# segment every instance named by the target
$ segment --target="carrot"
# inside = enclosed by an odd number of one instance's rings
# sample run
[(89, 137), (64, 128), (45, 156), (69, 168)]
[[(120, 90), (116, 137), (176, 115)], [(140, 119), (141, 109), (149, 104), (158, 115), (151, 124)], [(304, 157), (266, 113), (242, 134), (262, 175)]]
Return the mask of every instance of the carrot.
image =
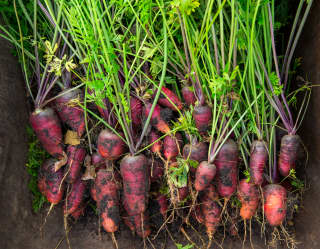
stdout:
[(84, 197), (87, 186), (86, 182), (81, 180), (81, 178), (78, 178), (71, 186), (71, 190), (67, 197), (66, 204), (65, 206), (64, 204), (64, 214), (66, 215), (74, 213), (76, 211), (83, 205)]
[(131, 119), (133, 124), (135, 128), (141, 127), (142, 121), (142, 111), (143, 107), (141, 101), (138, 99), (134, 97), (132, 97), (131, 96), (130, 101)]
[(97, 198), (96, 193), (97, 190), (96, 189), (95, 183), (93, 183), (92, 185), (91, 183), (90, 191), (90, 195), (92, 199), (96, 202), (97, 202)]
[(149, 220), (149, 216), (145, 211), (144, 213), (137, 215), (134, 216), (135, 223), (135, 227), (137, 235), (142, 238), (146, 238), (147, 237), (151, 234), (151, 230)]
[[(169, 133), (170, 131), (170, 129), (167, 123), (164, 119), (162, 113), (162, 111), (159, 105), (156, 105), (153, 112), (151, 116), (151, 125), (157, 129), (159, 131), (163, 133)], [(146, 103), (144, 110), (144, 114), (145, 118), (148, 116), (151, 109), (152, 105), (151, 103)]]
[(44, 149), (52, 156), (58, 159), (62, 159), (64, 154), (63, 150), (62, 137), (62, 133), (59, 119), (58, 117), (52, 108), (48, 107), (44, 109), (37, 109), (31, 114), (30, 119), (30, 123), (37, 137), (41, 143)]
[(184, 86), (181, 91), (182, 93), (182, 95), (187, 105), (192, 105), (194, 106), (197, 100), (193, 91), (192, 87), (188, 86)]
[(121, 160), (120, 167), (120, 172), (122, 177), (123, 183), (123, 203), (125, 209), (129, 215), (135, 215), (143, 213), (146, 210), (148, 198), (149, 184), (148, 166), (149, 167), (147, 158), (141, 154), (136, 156), (127, 155)]
[(219, 152), (218, 152), (215, 164), (217, 168), (218, 190), (219, 195), (226, 198), (230, 198), (232, 194), (236, 191), (237, 185), (237, 181), (238, 173), (237, 175), (238, 152), (238, 148), (236, 143), (232, 139), (228, 139), (222, 146)]
[(250, 163), (250, 173), (252, 182), (257, 185), (261, 185), (263, 181), (263, 173), (265, 166), (267, 160), (268, 154), (265, 142), (256, 140), (252, 144), (251, 148)]
[(85, 204), (82, 204), (81, 206), (72, 213), (70, 215), (76, 220), (78, 220), (80, 217), (81, 216), (85, 215), (84, 214), (85, 208), (86, 208)]
[(125, 144), (122, 139), (115, 134), (111, 132), (106, 129), (104, 129), (99, 133), (97, 144), (98, 150), (101, 156), (109, 160), (115, 160), (119, 158), (125, 151)]
[[(201, 142), (197, 143), (187, 144), (183, 147), (183, 155), (184, 159), (189, 159), (197, 162), (200, 163), (203, 161), (206, 161), (208, 158), (208, 147), (207, 143)], [(193, 167), (190, 167), (190, 171), (194, 174), (196, 171), (197, 170)]]
[(142, 238), (145, 238), (149, 236), (151, 232), (151, 230), (149, 222), (149, 216), (145, 211), (144, 213), (138, 214), (137, 215), (125, 216), (123, 217), (124, 221), (124, 222), (129, 228), (132, 232), (136, 232), (136, 234)]
[(91, 157), (91, 166), (92, 164), (95, 168), (95, 172), (97, 172), (101, 169), (105, 169), (106, 167), (106, 163), (104, 158), (98, 153), (93, 153)]
[(68, 160), (65, 168), (66, 180), (67, 182), (72, 183), (76, 181), (79, 177), (81, 172), (81, 167), (85, 158), (86, 154), (85, 148), (78, 146), (69, 145), (67, 149), (67, 154)]
[(99, 210), (100, 216), (102, 220), (102, 225), (105, 231), (112, 233), (118, 230), (120, 220), (119, 209), (119, 204), (118, 187), (116, 182), (114, 178), (113, 172), (109, 170), (100, 170), (97, 172), (97, 176), (95, 180), (96, 196), (97, 202), (97, 206)]
[(158, 202), (160, 212), (162, 215), (165, 221), (167, 217), (168, 205), (167, 196), (163, 194), (159, 194), (157, 198), (156, 197), (157, 204)]
[[(64, 192), (64, 185), (62, 181), (64, 176), (62, 168), (55, 172), (55, 163), (58, 162), (54, 159), (52, 158), (44, 161), (40, 168), (39, 174), (39, 178), (42, 182), (44, 178), (45, 180), (45, 189), (42, 189), (42, 191), (45, 195), (48, 201), (53, 204), (58, 204), (62, 199)], [(43, 186), (43, 182), (39, 185)]]
[(173, 160), (179, 155), (180, 149), (182, 146), (182, 137), (180, 133), (177, 132), (176, 131), (175, 136), (166, 136), (164, 140), (163, 152), (165, 157), (168, 161)]
[(209, 239), (210, 240), (211, 240), (218, 226), (219, 226), (220, 220), (221, 209), (217, 202), (215, 201), (210, 200), (205, 194), (202, 199), (201, 210), (204, 218), (204, 222)]
[(277, 226), (281, 225), (286, 215), (287, 205), (287, 192), (285, 188), (280, 185), (276, 184), (270, 184), (265, 186), (263, 190), (264, 194), (264, 211), (266, 218), (268, 222), (271, 226)]
[(203, 134), (207, 132), (211, 123), (212, 117), (212, 111), (210, 107), (208, 106), (203, 106), (197, 105), (199, 106), (195, 106), (193, 113), (193, 117), (195, 121), (196, 126), (200, 134)]
[(199, 191), (203, 190), (207, 187), (208, 187), (211, 182), (215, 176), (216, 174), (216, 166), (213, 164), (208, 163), (208, 161), (204, 161), (200, 163), (196, 171), (195, 183), (194, 184), (196, 190)]
[(156, 142), (155, 141), (159, 139), (161, 137), (157, 134), (158, 133), (152, 130), (150, 133), (149, 138), (149, 144), (153, 144), (152, 143), (155, 142), (154, 144), (152, 145), (150, 150), (155, 153), (159, 154), (161, 152), (162, 148), (162, 143), (160, 139), (158, 142)]
[(295, 163), (297, 159), (297, 155), (299, 147), (300, 139), (301, 138), (297, 135), (293, 135), (289, 134), (282, 137), (281, 142), (279, 160), (278, 164), (279, 172), (281, 175), (285, 177), (289, 175), (290, 171), (290, 170), (295, 168)]
[(59, 97), (55, 100), (55, 104), (57, 112), (62, 122), (67, 124), (72, 130), (76, 131), (79, 137), (81, 137), (85, 130), (85, 121), (83, 109), (78, 106), (76, 106), (76, 101), (81, 102), (83, 101), (83, 95), (80, 89), (77, 89), (70, 91), (70, 89), (67, 89), (62, 92), (63, 95)]
[(163, 165), (160, 161), (156, 160), (154, 160), (149, 163), (151, 167), (150, 172), (151, 170), (150, 177), (151, 182), (156, 182), (160, 180), (164, 174), (164, 169)]
[(259, 197), (260, 195), (257, 186), (250, 182), (248, 182), (244, 179), (240, 181), (238, 189), (238, 197), (242, 205), (240, 211), (240, 216), (241, 216), (243, 220), (247, 220), (251, 218), (255, 213), (258, 207), (259, 201)]
[(219, 199), (219, 196), (216, 190), (215, 186), (213, 182), (211, 182), (202, 192), (206, 197), (206, 198), (210, 200), (215, 201)]
[[(182, 103), (176, 94), (169, 89), (165, 87), (162, 87), (160, 96), (158, 100), (158, 103), (163, 106), (166, 107), (167, 107), (175, 111), (178, 109), (179, 110), (181, 110), (183, 108), (183, 104)], [(171, 102), (168, 100), (169, 98), (171, 101)], [(163, 93), (165, 94), (162, 94)]]

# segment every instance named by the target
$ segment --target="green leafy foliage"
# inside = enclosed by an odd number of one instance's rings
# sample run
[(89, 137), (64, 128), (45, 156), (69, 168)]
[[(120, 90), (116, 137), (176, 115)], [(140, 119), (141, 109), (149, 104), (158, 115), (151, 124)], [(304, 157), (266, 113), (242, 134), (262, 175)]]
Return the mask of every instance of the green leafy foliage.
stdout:
[(28, 153), (28, 157), (27, 161), (26, 166), (27, 171), (30, 176), (30, 180), (28, 184), (28, 187), (32, 193), (33, 197), (32, 202), (32, 206), (34, 211), (37, 212), (42, 208), (43, 204), (47, 202), (46, 198), (39, 192), (37, 184), (39, 168), (45, 159), (49, 158), (49, 154), (42, 148), (33, 131), (31, 127), (27, 126), (27, 132), (29, 144)]
[(194, 248), (194, 247), (193, 243), (192, 245), (188, 244), (184, 246), (182, 244), (176, 243), (177, 249), (190, 249)]
[(246, 182), (250, 182), (250, 178), (251, 179), (249, 170), (245, 170), (243, 173), (246, 179)]

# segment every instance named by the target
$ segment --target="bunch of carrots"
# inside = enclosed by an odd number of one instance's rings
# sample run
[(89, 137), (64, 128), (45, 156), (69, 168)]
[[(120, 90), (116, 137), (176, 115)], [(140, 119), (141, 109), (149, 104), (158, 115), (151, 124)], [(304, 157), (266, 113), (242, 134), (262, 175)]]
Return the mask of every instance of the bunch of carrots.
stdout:
[[(284, 184), (293, 177), (301, 149), (298, 129), (302, 122), (312, 87), (305, 82), (299, 87), (291, 72), (294, 66), (293, 55), (313, 1), (301, 0), (295, 14), (290, 36), (284, 41), (285, 47), (277, 47), (279, 25), (276, 1), (172, 0), (111, 1), (89, 0), (33, 0), (30, 13), (23, 1), (13, 0), (18, 30), (8, 24), (1, 26), (1, 35), (15, 46), (22, 65), (28, 96), (34, 108), (30, 115), (30, 124), (43, 147), (52, 157), (44, 162), (39, 171), (38, 186), (40, 191), (53, 206), (63, 202), (65, 219), (71, 216), (76, 220), (85, 213), (89, 196), (96, 204), (102, 227), (114, 237), (121, 220), (138, 236), (146, 238), (152, 233), (148, 205), (150, 198), (157, 203), (165, 225), (179, 219), (188, 227), (191, 219), (205, 225), (210, 244), (217, 230), (227, 223), (234, 229), (234, 216), (244, 221), (265, 220), (273, 227), (283, 226), (286, 220), (288, 191), (296, 191), (295, 187)], [(294, 104), (298, 94), (301, 101), (301, 108), (296, 110)], [(240, 210), (231, 203), (236, 199), (241, 203)], [(20, 28), (22, 22), (29, 26), (28, 30)]]

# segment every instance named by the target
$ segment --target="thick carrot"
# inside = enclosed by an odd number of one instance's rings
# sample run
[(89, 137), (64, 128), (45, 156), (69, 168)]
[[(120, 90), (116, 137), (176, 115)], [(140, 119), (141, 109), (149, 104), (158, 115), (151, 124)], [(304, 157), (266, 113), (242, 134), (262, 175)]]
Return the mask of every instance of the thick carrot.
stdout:
[[(39, 180), (40, 178), (42, 182), (45, 178), (45, 190), (42, 190), (46, 197), (49, 202), (53, 204), (57, 204), (58, 203), (62, 200), (64, 192), (64, 184), (62, 181), (64, 176), (62, 168), (55, 172), (55, 163), (58, 162), (54, 159), (52, 158), (44, 161), (40, 168), (39, 175)], [(40, 184), (42, 185), (44, 183), (43, 182)]]
[(71, 190), (67, 197), (66, 203), (68, 204), (64, 206), (64, 214), (68, 215), (73, 213), (79, 209), (83, 203), (87, 186), (86, 182), (81, 180), (81, 178), (78, 178), (71, 186)]
[(196, 126), (200, 134), (203, 134), (207, 132), (211, 123), (212, 117), (212, 111), (210, 107), (208, 106), (203, 106), (197, 105), (199, 106), (195, 106), (193, 113), (193, 117), (195, 121)]
[[(162, 111), (159, 105), (156, 105), (153, 112), (151, 116), (151, 122), (150, 120), (151, 125), (157, 129), (159, 131), (163, 133), (169, 133), (170, 131), (170, 130), (169, 126), (165, 120), (162, 115)], [(144, 110), (144, 114), (145, 118), (149, 115), (152, 105), (151, 103), (146, 103)]]
[[(197, 162), (200, 163), (203, 161), (206, 161), (208, 158), (208, 147), (207, 143), (203, 142), (199, 142), (199, 143), (190, 144), (186, 144), (183, 148), (183, 155), (184, 159), (189, 159)], [(194, 174), (196, 172), (196, 168), (192, 167), (190, 167), (190, 171)]]
[(243, 220), (247, 220), (251, 218), (255, 213), (258, 207), (259, 201), (259, 197), (260, 195), (257, 186), (250, 182), (248, 182), (244, 179), (240, 181), (238, 189), (238, 197), (242, 205), (240, 211), (240, 216), (241, 216)]
[(281, 225), (284, 219), (285, 219), (287, 207), (287, 192), (285, 188), (280, 185), (276, 184), (270, 184), (265, 186), (263, 190), (264, 194), (264, 211), (266, 218), (268, 222), (271, 226), (277, 226)]
[(194, 106), (197, 100), (193, 90), (192, 87), (186, 86), (184, 87), (183, 87), (181, 91), (182, 93), (183, 98), (185, 101), (187, 105), (192, 105)]
[(70, 215), (76, 220), (78, 220), (80, 217), (81, 216), (85, 215), (84, 214), (84, 213), (86, 206), (87, 205), (83, 204), (81, 206), (72, 213)]
[(232, 139), (228, 139), (222, 146), (219, 152), (218, 152), (215, 164), (217, 167), (218, 190), (219, 195), (226, 198), (230, 198), (232, 194), (236, 191), (237, 187), (238, 171), (237, 167), (238, 161), (238, 148), (236, 143)]
[(129, 215), (135, 215), (143, 213), (146, 209), (147, 205), (149, 188), (150, 183), (149, 182), (149, 163), (147, 159), (144, 155), (140, 154), (141, 155), (134, 156), (128, 155), (121, 160), (120, 167), (120, 172), (122, 177), (123, 183), (123, 201), (124, 207)]
[(123, 153), (125, 153), (126, 148), (125, 144), (122, 139), (115, 134), (106, 129), (104, 129), (99, 133), (97, 144), (98, 150), (101, 156), (109, 160), (115, 160), (119, 158)]
[(221, 209), (217, 202), (215, 201), (210, 200), (205, 194), (202, 199), (201, 210), (204, 218), (204, 222), (209, 239), (211, 240), (216, 230), (220, 223), (220, 219)]
[[(179, 110), (181, 110), (183, 108), (183, 104), (182, 103), (176, 94), (169, 89), (165, 87), (162, 87), (160, 96), (158, 100), (158, 103), (163, 106), (167, 107), (175, 111), (178, 109)], [(171, 102), (167, 99), (168, 97), (171, 101)], [(173, 102), (174, 104), (174, 105), (172, 104)], [(165, 94), (162, 94), (163, 93)]]
[(278, 165), (279, 171), (280, 174), (285, 177), (289, 175), (290, 171), (290, 170), (295, 168), (295, 164), (297, 159), (297, 155), (299, 147), (300, 141), (300, 137), (297, 135), (290, 135), (290, 134), (282, 137), (281, 142), (280, 152)]
[(266, 144), (264, 141), (259, 141), (257, 140), (252, 143), (251, 149), (250, 162), (250, 173), (252, 182), (257, 185), (261, 185), (263, 181), (263, 173), (267, 159), (268, 155)]
[(215, 201), (219, 199), (219, 196), (216, 190), (216, 188), (213, 182), (211, 182), (202, 192), (201, 194), (207, 196), (205, 197), (209, 200)]
[(199, 191), (203, 190), (207, 187), (208, 187), (211, 182), (215, 176), (216, 174), (216, 166), (213, 164), (208, 163), (208, 161), (204, 161), (200, 163), (196, 171), (195, 181), (194, 185), (196, 190)]
[(86, 152), (84, 148), (80, 146), (77, 146), (69, 145), (67, 149), (67, 154), (68, 160), (65, 169), (65, 174), (67, 174), (66, 179), (67, 182), (72, 183), (76, 181), (79, 177), (81, 172), (81, 167), (84, 161), (85, 155), (86, 157)]
[(175, 135), (176, 136), (166, 136), (164, 140), (163, 147), (163, 152), (165, 157), (168, 161), (173, 160), (178, 156), (180, 151), (182, 147), (182, 137), (180, 133), (176, 132)]
[(149, 236), (151, 232), (151, 230), (149, 222), (149, 215), (145, 212), (140, 214), (135, 215), (125, 216), (123, 217), (124, 221), (124, 222), (129, 228), (132, 232), (136, 232), (136, 234), (142, 238), (145, 238)]
[(64, 150), (62, 142), (62, 133), (60, 124), (60, 120), (52, 108), (47, 108), (45, 109), (37, 109), (31, 114), (30, 119), (30, 123), (37, 137), (41, 143), (44, 149), (52, 156), (58, 159), (62, 159), (64, 154), (63, 150)]
[(131, 96), (130, 101), (131, 119), (133, 124), (135, 128), (137, 128), (141, 127), (142, 121), (142, 111), (143, 107), (141, 101), (138, 99), (134, 97), (132, 97)]
[(97, 206), (99, 210), (100, 216), (102, 220), (102, 225), (105, 231), (112, 233), (118, 230), (120, 220), (119, 209), (119, 202), (118, 187), (116, 181), (115, 181), (113, 172), (109, 170), (100, 170), (97, 172), (97, 176), (95, 180), (96, 196), (97, 202)]
[(62, 92), (63, 95), (59, 97), (55, 100), (56, 109), (59, 116), (63, 123), (66, 123), (72, 130), (76, 131), (79, 137), (81, 137), (85, 130), (85, 121), (83, 109), (77, 105), (76, 101), (78, 102), (82, 102), (83, 100), (83, 95), (80, 89), (77, 89), (70, 91), (70, 89), (67, 89)]
[(156, 142), (155, 141), (159, 139), (161, 137), (157, 134), (158, 133), (152, 130), (150, 133), (149, 138), (149, 144), (152, 144), (154, 142), (155, 142), (155, 143), (151, 146), (150, 150), (155, 153), (157, 153), (157, 154), (161, 152), (162, 148), (162, 141), (160, 140), (157, 142)]

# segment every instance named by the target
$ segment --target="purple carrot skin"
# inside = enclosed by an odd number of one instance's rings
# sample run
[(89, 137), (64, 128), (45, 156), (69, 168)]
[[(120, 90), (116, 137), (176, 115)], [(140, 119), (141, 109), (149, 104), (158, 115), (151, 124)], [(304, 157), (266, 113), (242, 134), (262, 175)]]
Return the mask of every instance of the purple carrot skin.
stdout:
[(196, 126), (200, 134), (203, 134), (207, 132), (211, 123), (212, 119), (212, 111), (210, 107), (208, 106), (203, 106), (197, 105), (199, 106), (195, 106), (193, 113), (193, 117), (195, 121)]
[(268, 154), (266, 144), (264, 141), (259, 141), (257, 140), (252, 143), (251, 149), (250, 162), (250, 173), (252, 182), (257, 185), (261, 185), (263, 181), (263, 173), (268, 156)]
[(76, 220), (77, 220), (81, 217), (79, 216), (83, 216), (85, 211), (86, 206), (84, 205), (86, 204), (82, 204), (81, 206), (72, 213), (70, 215)]
[(101, 156), (109, 160), (114, 160), (118, 159), (121, 155), (125, 153), (126, 149), (126, 146), (122, 139), (115, 134), (106, 129), (104, 129), (99, 133), (97, 144), (98, 150)]
[(176, 131), (175, 136), (166, 136), (164, 140), (163, 147), (163, 151), (165, 158), (169, 161), (174, 160), (179, 154), (179, 152), (182, 147), (182, 137), (180, 133), (177, 132)]
[(96, 188), (95, 184), (92, 184), (90, 190), (90, 195), (92, 199), (96, 202), (97, 202), (96, 189)]
[(81, 180), (81, 178), (78, 178), (71, 186), (71, 190), (67, 197), (66, 203), (68, 204), (64, 206), (64, 214), (68, 215), (73, 213), (79, 209), (83, 203), (87, 186), (86, 182)]
[(238, 197), (242, 205), (240, 211), (240, 216), (241, 216), (243, 220), (247, 220), (251, 219), (256, 212), (257, 209), (259, 204), (259, 200), (260, 194), (258, 189), (257, 186), (250, 182), (248, 182), (244, 179), (240, 181), (238, 189)]
[(136, 156), (127, 155), (121, 160), (120, 167), (120, 172), (122, 177), (123, 183), (123, 203), (125, 209), (129, 215), (135, 215), (143, 213), (146, 209), (147, 205), (149, 188), (150, 183), (149, 176), (149, 163), (147, 159), (144, 155), (141, 154)]
[(30, 119), (30, 123), (37, 137), (41, 143), (44, 149), (52, 156), (58, 159), (62, 159), (63, 156), (62, 132), (61, 130), (60, 121), (58, 117), (52, 108), (48, 108), (42, 109), (37, 109), (31, 114)]
[(91, 159), (91, 164), (95, 166), (99, 166), (103, 164), (105, 164), (105, 159), (98, 153), (96, 152), (92, 154)]
[[(181, 110), (183, 108), (183, 104), (182, 103), (176, 94), (169, 89), (165, 87), (162, 87), (160, 96), (158, 100), (158, 103), (163, 106), (166, 107), (167, 107), (175, 111), (178, 109), (179, 110)], [(168, 98), (172, 101), (171, 102), (170, 101), (166, 98)], [(173, 104), (174, 102), (175, 106), (172, 104), (170, 103), (172, 102)]]
[(164, 219), (165, 221), (167, 217), (168, 206), (168, 203), (167, 196), (163, 194), (159, 194), (156, 200), (157, 200), (157, 202), (159, 206), (160, 212)]
[(264, 197), (264, 211), (266, 218), (268, 222), (271, 226), (277, 226), (281, 225), (285, 218), (287, 209), (287, 192), (285, 188), (280, 185), (276, 184), (268, 184), (270, 185), (266, 185), (263, 189)]
[(151, 168), (150, 171), (150, 178), (151, 182), (155, 182), (160, 181), (162, 177), (164, 174), (164, 168), (163, 163), (157, 160), (151, 160), (150, 164), (149, 162)]
[(85, 155), (86, 157), (86, 152), (84, 148), (79, 146), (77, 146), (69, 145), (67, 149), (67, 154), (68, 160), (65, 168), (66, 180), (68, 183), (72, 183), (76, 181), (79, 177), (81, 172), (81, 167), (84, 161)]
[(44, 161), (45, 162), (41, 165), (39, 175), (39, 179), (45, 179), (45, 190), (43, 190), (44, 193), (48, 201), (53, 204), (57, 204), (62, 200), (64, 192), (64, 185), (62, 181), (64, 176), (62, 168), (55, 172), (55, 163), (58, 162), (54, 159), (52, 158)]
[[(137, 215), (125, 216), (123, 217), (124, 221), (124, 222), (129, 228), (132, 232), (136, 232), (137, 235), (142, 238), (145, 238), (149, 236), (151, 232), (151, 230), (149, 222), (149, 216), (145, 211), (144, 213), (138, 214)], [(143, 227), (142, 224), (142, 220), (143, 222)]]
[[(193, 144), (186, 144), (183, 148), (183, 155), (184, 159), (188, 159), (195, 161), (199, 163), (208, 159), (208, 147), (207, 143), (201, 142)], [(194, 174), (195, 174), (196, 170), (194, 167), (190, 167), (190, 171)]]
[(300, 142), (300, 137), (297, 135), (290, 135), (290, 134), (282, 137), (281, 142), (279, 159), (278, 164), (279, 173), (283, 176), (285, 177), (289, 175), (291, 169), (294, 169), (297, 158), (298, 151)]
[[(156, 105), (153, 112), (151, 116), (150, 124), (154, 127), (159, 131), (166, 134), (167, 133), (171, 132), (170, 131), (169, 125), (164, 120), (161, 114), (161, 109), (159, 105)], [(151, 110), (152, 104), (150, 103), (146, 103), (144, 110), (144, 114), (145, 118), (147, 118)]]
[(216, 166), (213, 164), (208, 163), (208, 161), (204, 161), (200, 163), (196, 171), (195, 183), (194, 184), (196, 190), (199, 191), (203, 190), (210, 185), (211, 182), (214, 178), (216, 174)]
[(131, 117), (132, 121), (133, 124), (135, 128), (141, 127), (142, 121), (142, 111), (143, 107), (141, 101), (138, 99), (134, 97), (131, 97), (130, 102)]
[(118, 187), (116, 181), (115, 181), (113, 172), (108, 170), (99, 170), (96, 177), (95, 182), (96, 194), (97, 204), (102, 222), (103, 229), (108, 232), (114, 232), (118, 230), (120, 220), (119, 209), (119, 200)]
[(210, 240), (211, 240), (216, 230), (220, 223), (221, 211), (221, 209), (217, 202), (209, 199), (205, 196), (203, 196), (202, 200), (201, 209), (204, 219), (204, 223), (206, 227), (207, 233)]
[(229, 139), (223, 145), (217, 155), (215, 162), (217, 168), (218, 190), (219, 195), (225, 198), (230, 198), (232, 194), (236, 191), (237, 187), (238, 169), (237, 170), (238, 158), (238, 148), (236, 143), (233, 140)]
[(149, 138), (149, 144), (153, 144), (152, 143), (155, 142), (155, 143), (151, 146), (151, 151), (155, 153), (160, 153), (162, 149), (162, 141), (160, 140), (157, 142), (156, 143), (155, 141), (159, 139), (160, 137), (157, 132), (156, 132), (152, 130), (150, 133)]
[(219, 199), (219, 196), (216, 190), (216, 188), (213, 182), (211, 182), (202, 192), (201, 194), (207, 196), (205, 197), (209, 200), (216, 201)]
[(194, 106), (197, 100), (193, 91), (192, 87), (188, 86), (184, 86), (186, 87), (183, 87), (181, 91), (182, 91), (182, 94), (185, 101), (187, 105), (192, 105)]
[[(83, 109), (75, 104), (74, 101), (78, 101), (82, 102), (83, 100), (83, 95), (80, 89), (76, 89), (71, 91), (69, 89), (67, 89), (62, 92), (64, 94), (56, 99), (55, 102), (57, 112), (59, 116), (63, 123), (66, 123), (72, 130), (76, 131), (79, 137), (81, 137), (85, 131), (85, 121)], [(69, 92), (65, 93), (67, 90), (71, 92)]]

